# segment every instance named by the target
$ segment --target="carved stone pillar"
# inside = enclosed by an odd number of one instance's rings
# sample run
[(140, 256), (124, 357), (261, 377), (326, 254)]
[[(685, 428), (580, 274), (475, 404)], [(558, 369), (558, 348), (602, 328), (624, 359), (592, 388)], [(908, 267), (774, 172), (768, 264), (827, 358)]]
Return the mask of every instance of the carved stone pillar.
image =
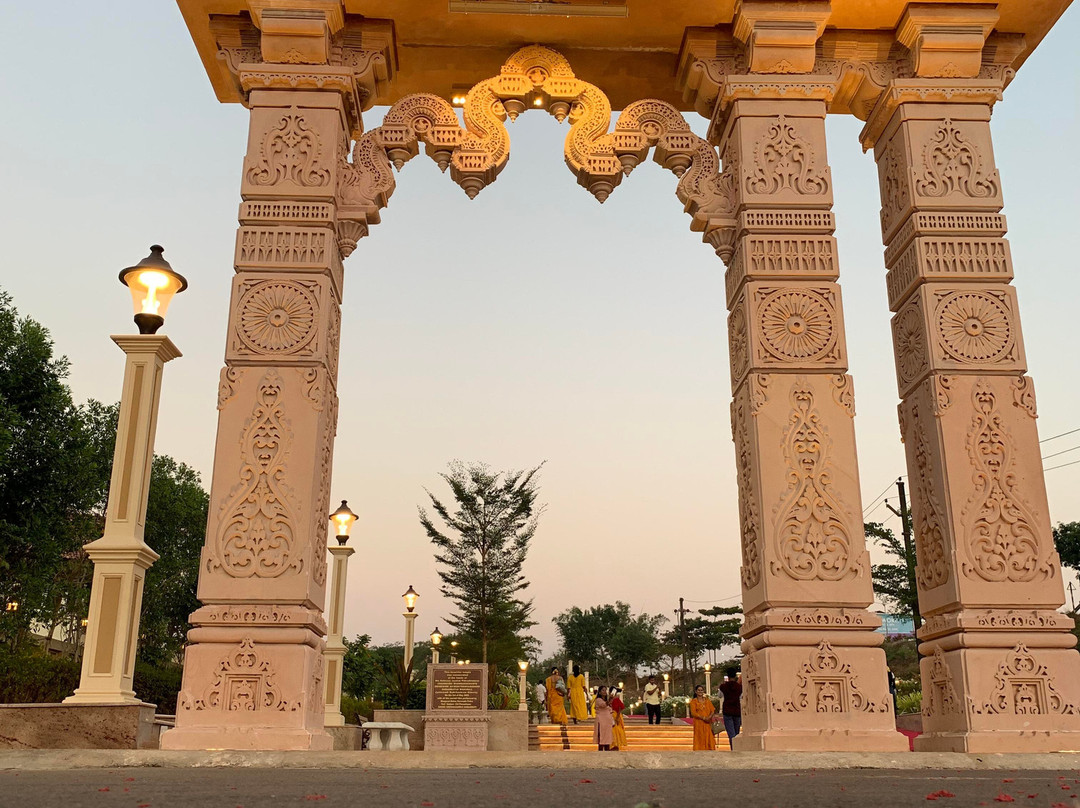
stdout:
[[(927, 35), (925, 21), (907, 14), (898, 33), (913, 49), (916, 76), (891, 82), (860, 137), (877, 159), (882, 203), (881, 217), (900, 403), (899, 414), (912, 495), (919, 601), (925, 624), (920, 630), (924, 733), (915, 741), (917, 750), (982, 752), (1080, 749), (1080, 656), (1073, 649), (1072, 620), (1056, 610), (1065, 602), (1060, 565), (1053, 543), (1037, 435), (1035, 396), (1026, 366), (1002, 206), (1002, 190), (993, 155), (989, 122), (992, 104), (1001, 97), (1001, 77), (984, 77), (976, 54), (992, 20), (965, 19), (974, 11), (937, 6), (936, 23), (951, 8), (956, 14), (946, 32), (956, 41)], [(928, 58), (927, 41), (936, 46)]]
[(903, 750), (907, 741), (896, 731), (878, 620), (866, 609), (873, 601), (869, 558), (865, 545), (853, 423), (854, 397), (846, 356), (824, 121), (833, 82), (829, 77), (728, 76), (712, 130), (719, 143), (726, 185), (735, 193), (737, 218), (735, 242), (727, 273), (732, 386), (732, 424), (738, 470), (743, 568), (743, 730), (734, 743), (738, 750)]
[(250, 1), (256, 31), (235, 20), (219, 33), (224, 58), (233, 66), (250, 112), (250, 130), (241, 186), (242, 197), (225, 360), (218, 395), (219, 420), (207, 533), (197, 595), (204, 605), (193, 614), (175, 728), (163, 736), (164, 749), (331, 749), (332, 741), (324, 729), (323, 647), (328, 499), (337, 411), (336, 387), (343, 257), (335, 228), (337, 182), (352, 134), (360, 131), (361, 81), (348, 57), (350, 37), (338, 0), (300, 0), (292, 11), (283, 3)]

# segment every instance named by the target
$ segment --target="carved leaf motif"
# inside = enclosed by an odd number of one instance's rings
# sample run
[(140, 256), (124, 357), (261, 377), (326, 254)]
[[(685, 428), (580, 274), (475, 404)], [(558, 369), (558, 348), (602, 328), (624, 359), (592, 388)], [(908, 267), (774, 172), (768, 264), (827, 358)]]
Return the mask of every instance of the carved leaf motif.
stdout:
[(777, 559), (770, 564), (773, 574), (784, 573), (796, 580), (837, 581), (861, 574), (861, 568), (852, 560), (852, 541), (843, 516), (845, 510), (832, 486), (831, 440), (815, 406), (813, 391), (798, 378), (790, 394), (792, 410), (784, 437), (784, 456), (787, 467), (788, 490), (778, 506), (776, 519)]
[(1076, 705), (1068, 702), (1057, 690), (1054, 678), (1050, 674), (1047, 666), (1040, 663), (1024, 644), (1020, 642), (999, 665), (995, 678), (996, 686), (990, 698), (975, 713), (1023, 715), (1077, 715), (1080, 711)]
[(912, 456), (916, 473), (912, 476), (912, 514), (917, 557), (916, 576), (918, 586), (923, 590), (931, 590), (948, 582), (951, 567), (946, 546), (944, 512), (932, 483), (936, 465), (933, 459), (923, 414), (914, 402), (911, 406)]
[(952, 671), (940, 646), (937, 646), (931, 658), (929, 675), (924, 687), (924, 699), (921, 711), (924, 716), (929, 717), (963, 713), (963, 707), (955, 688)]
[(822, 195), (828, 193), (829, 183), (826, 174), (816, 168), (813, 147), (799, 135), (794, 125), (790, 123), (784, 115), (780, 115), (755, 145), (755, 160), (753, 172), (746, 180), (747, 193), (771, 196), (785, 190), (804, 195)]
[(974, 490), (965, 508), (964, 514), (968, 525), (966, 544), (972, 563), (964, 563), (962, 568), (966, 576), (992, 582), (1026, 582), (1049, 579), (1055, 574), (1034, 526), (1035, 520), (1021, 494), (1015, 468), (1015, 442), (1000, 411), (996, 395), (989, 385), (980, 380), (973, 388), (972, 398), (974, 414), (966, 446), (974, 468)]
[(926, 197), (941, 197), (954, 193), (960, 193), (972, 198), (992, 198), (999, 194), (998, 171), (986, 172), (982, 166), (982, 159), (974, 142), (967, 138), (951, 119), (945, 119), (925, 145), (923, 151), (923, 167), (915, 183), (916, 193)]
[(302, 114), (294, 107), (283, 115), (276, 126), (265, 135), (260, 151), (260, 160), (247, 173), (248, 182), (258, 186), (272, 186), (284, 182), (289, 182), (306, 187), (323, 187), (331, 182), (331, 173), (328, 168), (320, 167), (321, 146), (317, 132), (309, 127)]
[(753, 416), (748, 411), (746, 398), (753, 393), (742, 392), (732, 404), (733, 432), (736, 456), (739, 513), (740, 517), (742, 562), (741, 577), (744, 588), (749, 589), (755, 587), (761, 582), (763, 566), (760, 542), (761, 520), (758, 506), (753, 472), (756, 462), (751, 441), (749, 419)]
[(286, 464), (291, 436), (281, 403), (282, 382), (277, 372), (273, 370), (266, 373), (259, 385), (254, 409), (241, 438), (241, 458), (240, 481), (223, 509), (225, 514), (207, 564), (208, 571), (223, 570), (233, 578), (276, 578), (289, 570), (302, 571), (302, 559), (296, 555), (293, 508), (291, 494), (286, 485)]
[(850, 663), (842, 662), (828, 641), (822, 641), (812, 652), (808, 661), (803, 664), (797, 675), (797, 684), (790, 699), (784, 702), (783, 712), (847, 713), (891, 713), (891, 702), (887, 696), (875, 702), (860, 691), (857, 678), (852, 672)]

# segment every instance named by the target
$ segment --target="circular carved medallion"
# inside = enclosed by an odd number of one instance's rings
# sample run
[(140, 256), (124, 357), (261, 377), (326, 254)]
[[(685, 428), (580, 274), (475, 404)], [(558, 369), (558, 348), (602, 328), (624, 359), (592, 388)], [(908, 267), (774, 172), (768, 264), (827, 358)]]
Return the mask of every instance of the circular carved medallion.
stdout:
[(286, 281), (263, 281), (246, 290), (239, 304), (240, 316), (239, 335), (246, 345), (256, 352), (282, 354), (292, 353), (301, 349), (311, 340), (315, 331), (317, 300), (310, 290), (298, 284)]
[(1013, 338), (1009, 312), (1000, 300), (983, 292), (969, 291), (953, 293), (945, 297), (938, 305), (938, 327), (943, 348), (954, 359), (965, 362), (993, 362), (1003, 357), (1012, 348)]
[(744, 310), (744, 305), (740, 302), (732, 311), (729, 317), (729, 351), (733, 378), (741, 378), (748, 364), (748, 342)]
[(903, 383), (911, 382), (926, 365), (926, 344), (922, 324), (922, 318), (918, 308), (909, 305), (903, 310), (894, 323), (894, 338), (896, 358), (899, 377)]
[(831, 304), (818, 292), (802, 289), (776, 291), (767, 296), (761, 306), (761, 326), (764, 346), (777, 358), (786, 361), (814, 361), (822, 358), (832, 350), (836, 341), (836, 335)]

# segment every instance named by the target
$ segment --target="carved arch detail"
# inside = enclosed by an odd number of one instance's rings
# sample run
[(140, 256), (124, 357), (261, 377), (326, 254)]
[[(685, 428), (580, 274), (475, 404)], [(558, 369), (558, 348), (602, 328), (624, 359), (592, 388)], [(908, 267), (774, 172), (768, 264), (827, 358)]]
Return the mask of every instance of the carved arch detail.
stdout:
[(560, 122), (568, 119), (570, 127), (564, 146), (565, 162), (580, 183), (602, 203), (652, 150), (654, 160), (680, 178), (676, 194), (692, 218), (691, 231), (700, 232), (726, 262), (731, 256), (734, 230), (735, 192), (732, 172), (721, 173), (718, 153), (707, 141), (694, 134), (680, 112), (669, 103), (649, 98), (633, 103), (620, 114), (614, 132), (609, 132), (612, 108), (605, 94), (597, 87), (576, 77), (566, 58), (553, 49), (532, 44), (511, 54), (498, 75), (475, 84), (464, 99), (462, 126), (452, 105), (440, 96), (423, 93), (403, 97), (388, 112), (381, 126), (367, 132), (355, 142), (350, 161), (342, 159), (338, 197), (339, 228), (348, 227), (350, 250), (371, 224), (380, 222), (380, 213), (395, 189), (394, 171), (419, 154), (420, 146), (472, 198), (494, 181), (509, 159), (510, 139), (504, 123), (530, 108), (544, 108)]

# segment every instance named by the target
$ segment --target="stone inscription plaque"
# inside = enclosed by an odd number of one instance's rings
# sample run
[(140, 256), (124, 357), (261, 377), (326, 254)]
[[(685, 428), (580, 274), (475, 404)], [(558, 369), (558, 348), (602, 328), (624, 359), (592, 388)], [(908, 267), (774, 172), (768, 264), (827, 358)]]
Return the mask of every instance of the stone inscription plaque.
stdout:
[(483, 671), (472, 667), (459, 666), (455, 669), (436, 667), (433, 672), (429, 710), (482, 710), (486, 707), (483, 678)]

